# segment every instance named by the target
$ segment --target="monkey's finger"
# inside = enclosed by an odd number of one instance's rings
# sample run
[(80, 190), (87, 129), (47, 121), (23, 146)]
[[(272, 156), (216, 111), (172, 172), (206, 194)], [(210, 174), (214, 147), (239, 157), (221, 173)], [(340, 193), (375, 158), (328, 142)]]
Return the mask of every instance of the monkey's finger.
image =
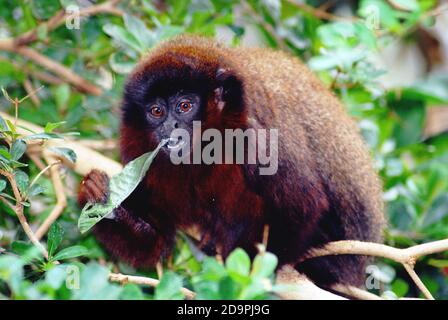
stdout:
[(87, 192), (88, 200), (88, 201), (93, 202), (98, 202), (103, 203), (107, 202), (108, 193), (103, 184), (99, 183), (97, 182), (99, 181), (91, 180), (90, 179), (86, 181), (85, 182), (84, 186)]

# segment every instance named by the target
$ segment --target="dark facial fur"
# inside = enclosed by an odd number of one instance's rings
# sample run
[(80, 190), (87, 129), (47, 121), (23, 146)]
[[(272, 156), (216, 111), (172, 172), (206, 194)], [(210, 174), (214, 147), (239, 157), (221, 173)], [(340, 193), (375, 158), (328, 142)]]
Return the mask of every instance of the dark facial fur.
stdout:
[[(371, 163), (369, 153), (358, 133), (355, 125), (339, 102), (298, 59), (268, 49), (228, 48), (208, 40), (195, 37), (180, 37), (161, 45), (145, 58), (129, 77), (124, 91), (121, 133), (121, 157), (125, 163), (154, 148), (176, 125), (189, 129), (194, 118), (202, 120), (202, 128), (279, 129), (279, 159), (278, 172), (270, 177), (257, 175), (257, 165), (174, 165), (165, 157), (157, 157), (152, 165), (150, 173), (132, 195), (119, 209), (117, 221), (100, 222), (94, 230), (99, 238), (113, 254), (139, 266), (148, 266), (170, 253), (176, 230), (196, 227), (201, 231), (203, 247), (212, 252), (216, 249), (225, 256), (236, 247), (242, 247), (252, 254), (256, 253), (255, 244), (261, 242), (264, 225), (269, 225), (268, 250), (278, 255), (280, 265), (298, 262), (310, 248), (321, 246), (330, 241), (351, 239), (380, 242), (384, 223), (380, 183)], [(366, 258), (361, 256), (335, 256), (310, 260), (295, 266), (319, 284), (325, 285), (337, 282), (362, 285), (365, 274)], [(179, 101), (186, 97), (193, 102), (195, 112), (181, 116), (176, 111)], [(163, 116), (154, 120), (147, 113), (152, 105), (160, 106), (164, 111)], [(81, 199), (94, 199), (99, 190), (83, 187)], [(88, 175), (83, 186), (99, 186), (87, 182), (96, 176)]]
[(193, 136), (193, 120), (200, 120), (201, 112), (201, 98), (198, 94), (185, 92), (182, 90), (168, 97), (157, 97), (149, 99), (149, 102), (144, 106), (146, 118), (146, 124), (151, 131), (155, 139), (158, 143), (164, 139), (169, 139), (169, 143), (165, 147), (166, 152), (179, 148), (184, 141), (177, 137), (172, 137), (173, 130), (178, 129), (182, 129), (188, 132), (189, 136)]

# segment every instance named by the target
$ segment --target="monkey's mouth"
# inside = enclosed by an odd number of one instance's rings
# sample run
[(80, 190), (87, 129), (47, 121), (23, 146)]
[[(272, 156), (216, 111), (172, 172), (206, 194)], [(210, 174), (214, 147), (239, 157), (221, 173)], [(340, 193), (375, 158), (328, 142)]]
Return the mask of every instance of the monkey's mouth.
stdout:
[(177, 149), (183, 146), (185, 142), (180, 138), (169, 138), (167, 145), (166, 145), (168, 149)]

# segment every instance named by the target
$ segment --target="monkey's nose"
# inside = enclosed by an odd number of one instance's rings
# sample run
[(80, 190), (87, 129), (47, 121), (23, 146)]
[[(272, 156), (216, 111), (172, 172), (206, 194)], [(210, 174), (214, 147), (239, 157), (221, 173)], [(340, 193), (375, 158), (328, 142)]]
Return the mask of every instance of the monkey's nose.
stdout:
[(168, 132), (170, 132), (174, 129), (177, 129), (179, 126), (178, 122), (175, 120), (167, 120), (163, 125), (164, 129)]

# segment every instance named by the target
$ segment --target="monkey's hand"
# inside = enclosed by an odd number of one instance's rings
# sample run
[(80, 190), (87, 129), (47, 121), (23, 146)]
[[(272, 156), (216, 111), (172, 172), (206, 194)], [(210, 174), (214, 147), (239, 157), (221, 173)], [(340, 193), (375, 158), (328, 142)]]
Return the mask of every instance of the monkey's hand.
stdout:
[(84, 177), (80, 185), (78, 196), (78, 202), (80, 207), (84, 207), (88, 203), (107, 203), (109, 196), (110, 191), (109, 188), (109, 178), (105, 172), (98, 170), (94, 169)]

